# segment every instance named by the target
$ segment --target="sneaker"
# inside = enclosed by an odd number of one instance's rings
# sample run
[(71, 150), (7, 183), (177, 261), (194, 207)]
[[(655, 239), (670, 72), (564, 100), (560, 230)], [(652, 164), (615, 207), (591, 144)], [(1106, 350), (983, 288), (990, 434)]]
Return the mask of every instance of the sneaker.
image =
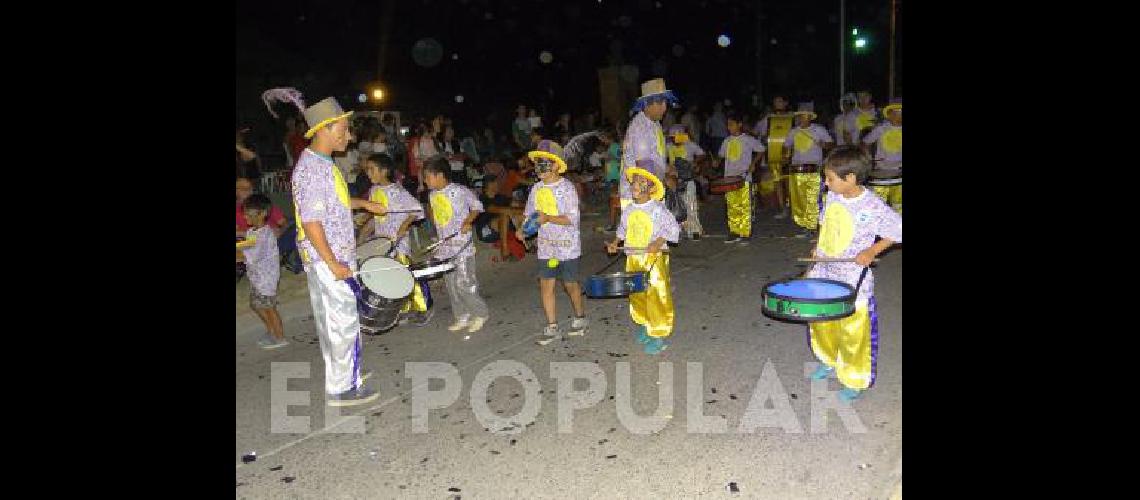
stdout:
[(434, 309), (429, 309), (425, 312), (417, 312), (412, 315), (409, 320), (409, 324), (414, 327), (426, 327), (434, 316)]
[(743, 237), (739, 238), (739, 244), (742, 245), (746, 245), (750, 244), (751, 238), (752, 237)]
[(552, 324), (548, 324), (544, 329), (543, 334), (543, 338), (536, 341), (537, 345), (547, 345), (554, 341), (562, 338), (558, 326), (556, 322)]
[(327, 396), (326, 402), (328, 406), (334, 406), (338, 407), (359, 405), (369, 403), (379, 398), (380, 392), (362, 383), (361, 387), (338, 394), (332, 394)]
[(744, 239), (739, 236), (736, 236), (730, 239), (727, 239), (723, 242), (726, 244), (736, 243), (742, 241), (740, 240)]
[(587, 318), (583, 317), (576, 317), (572, 319), (570, 328), (567, 334), (571, 336), (584, 336), (588, 327), (588, 322)]
[(848, 388), (844, 388), (838, 392), (838, 399), (843, 402), (848, 403), (860, 397), (862, 393), (862, 390)]
[(466, 318), (461, 318), (456, 320), (456, 322), (449, 326), (448, 330), (453, 332), (461, 330), (468, 327), (470, 321)]
[(834, 368), (821, 363), (817, 369), (809, 377), (814, 380), (821, 380), (826, 378), (834, 372)]
[(668, 343), (662, 338), (652, 338), (648, 342), (643, 349), (645, 353), (650, 355), (654, 355), (658, 354), (668, 348)]
[(647, 344), (651, 339), (647, 333), (647, 328), (643, 325), (639, 325), (635, 332), (636, 339), (637, 343), (642, 344)]
[(483, 326), (487, 319), (488, 318), (476, 317), (470, 322), (468, 330), (469, 333), (474, 333), (480, 330)]
[(275, 349), (289, 345), (288, 341), (284, 339), (277, 339), (267, 334), (257, 341), (257, 345), (263, 349), (269, 350), (270, 349)]
[(779, 220), (785, 219), (789, 217), (787, 212), (780, 212), (774, 216), (774, 219)]

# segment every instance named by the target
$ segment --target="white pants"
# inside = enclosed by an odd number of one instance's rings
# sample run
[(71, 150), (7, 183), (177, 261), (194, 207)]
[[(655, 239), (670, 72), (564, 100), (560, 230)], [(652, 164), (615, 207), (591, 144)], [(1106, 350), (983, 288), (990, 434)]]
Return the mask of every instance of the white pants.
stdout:
[[(360, 382), (360, 365), (361, 349), (360, 328), (356, 296), (345, 281), (337, 280), (324, 262), (316, 262), (307, 273), (308, 287), (313, 313), (325, 366), (326, 394), (338, 394), (356, 388)], [(357, 267), (353, 262), (349, 267), (355, 272)]]
[(703, 230), (699, 218), (699, 199), (697, 193), (698, 188), (695, 181), (689, 180), (686, 189), (681, 197), (682, 201), (685, 205), (687, 212), (687, 220), (681, 224), (684, 233), (689, 235), (696, 234), (703, 235)]
[(452, 272), (445, 274), (444, 279), (454, 315), (457, 321), (466, 321), (476, 317), (487, 318), (489, 314), (488, 308), (478, 291), (478, 284), (474, 264), (474, 256), (463, 258), (454, 258), (455, 268)]

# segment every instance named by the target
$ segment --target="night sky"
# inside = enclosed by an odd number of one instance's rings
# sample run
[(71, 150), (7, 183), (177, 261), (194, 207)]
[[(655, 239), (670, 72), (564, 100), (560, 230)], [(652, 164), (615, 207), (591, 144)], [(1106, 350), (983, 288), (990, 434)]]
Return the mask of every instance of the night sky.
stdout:
[[(759, 2), (724, 0), (562, 0), (497, 1), (481, 0), (326, 1), (306, 0), (244, 1), (237, 2), (237, 110), (239, 123), (259, 123), (270, 119), (257, 95), (271, 86), (296, 86), (313, 102), (335, 94), (345, 107), (360, 107), (354, 99), (369, 82), (382, 81), (390, 97), (384, 107), (420, 116), (439, 111), (455, 117), (461, 127), (508, 121), (518, 103), (537, 106), (552, 118), (561, 111), (578, 112), (598, 106), (597, 69), (617, 60), (640, 67), (638, 82), (662, 75), (684, 104), (697, 103), (707, 110), (713, 100), (731, 99), (735, 106), (749, 112), (754, 94), (769, 102), (770, 92), (788, 92), (794, 101), (811, 99), (823, 115), (838, 106), (839, 0), (783, 0)], [(871, 46), (865, 55), (849, 55), (847, 89), (870, 88), (879, 103), (886, 102), (890, 1), (847, 1), (847, 23), (870, 35)], [(413, 57), (413, 45), (428, 37), (442, 44), (442, 56), (432, 68), (418, 65)], [(758, 23), (763, 31), (763, 84), (757, 69)], [(899, 7), (896, 60), (901, 68), (902, 13)], [(554, 56), (552, 64), (541, 64), (539, 54), (546, 49)], [(731, 37), (727, 49), (716, 44), (721, 33)], [(901, 70), (896, 80), (896, 94), (901, 95)], [(462, 104), (455, 103), (455, 95), (465, 96)]]

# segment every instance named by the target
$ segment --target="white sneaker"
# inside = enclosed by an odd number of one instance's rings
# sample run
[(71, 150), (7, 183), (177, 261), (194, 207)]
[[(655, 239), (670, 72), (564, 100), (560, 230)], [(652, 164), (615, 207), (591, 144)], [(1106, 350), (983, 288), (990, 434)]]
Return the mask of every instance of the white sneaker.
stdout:
[(774, 218), (778, 220), (785, 219), (789, 216), (786, 212), (782, 212), (775, 215)]
[(543, 346), (547, 345), (556, 340), (562, 339), (561, 338), (558, 325), (556, 323), (547, 325), (544, 329), (542, 338), (536, 341), (537, 344)]
[(737, 236), (731, 239), (727, 239), (723, 242), (726, 244), (736, 243), (742, 240), (741, 236)]
[(581, 336), (585, 335), (588, 325), (588, 320), (584, 317), (576, 317), (572, 319), (571, 325), (567, 333), (570, 336)]
[(470, 321), (466, 318), (457, 319), (456, 322), (449, 326), (448, 329), (450, 331), (458, 331), (468, 327)]
[(470, 322), (468, 330), (469, 333), (473, 333), (479, 331), (483, 326), (487, 319), (488, 318), (476, 317)]

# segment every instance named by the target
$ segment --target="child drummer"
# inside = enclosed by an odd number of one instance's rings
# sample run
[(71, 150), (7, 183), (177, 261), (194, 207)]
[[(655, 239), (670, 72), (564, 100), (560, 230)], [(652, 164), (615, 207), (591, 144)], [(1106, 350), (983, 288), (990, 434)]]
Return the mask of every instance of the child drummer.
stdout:
[(723, 141), (718, 154), (724, 161), (724, 177), (737, 176), (744, 178), (745, 182), (741, 188), (725, 194), (728, 228), (733, 237), (725, 240), (725, 243), (733, 243), (748, 244), (751, 236), (752, 220), (752, 176), (765, 148), (756, 138), (743, 132), (741, 119), (736, 113), (730, 113), (727, 121), (727, 125), (730, 136)]
[[(889, 105), (883, 108), (883, 113), (888, 121), (877, 126), (863, 138), (864, 149), (871, 144), (876, 144), (875, 161), (875, 170), (890, 172), (901, 176), (902, 164), (902, 98), (894, 98)], [(876, 186), (872, 189), (896, 210), (902, 212), (902, 184), (888, 186)]]
[[(573, 336), (584, 335), (588, 324), (585, 317), (583, 299), (578, 277), (579, 259), (581, 255), (581, 247), (579, 197), (573, 183), (561, 176), (567, 169), (560, 145), (552, 141), (542, 139), (528, 156), (534, 163), (540, 181), (532, 186), (524, 210), (524, 215), (529, 218), (537, 213), (540, 226), (537, 237), (537, 260), (540, 294), (547, 323), (541, 339), (537, 341), (541, 346), (562, 338), (556, 318), (555, 280), (560, 278), (574, 310), (575, 314), (567, 334)], [(517, 234), (522, 239), (521, 228)]]
[(646, 292), (630, 294), (630, 316), (638, 326), (636, 332), (638, 343), (645, 344), (644, 350), (647, 354), (656, 355), (668, 347), (666, 340), (671, 334), (674, 326), (674, 312), (670, 284), (669, 255), (663, 252), (666, 241), (676, 243), (679, 238), (680, 227), (675, 218), (663, 204), (664, 188), (661, 181), (643, 166), (647, 160), (639, 160), (636, 167), (629, 168), (625, 174), (628, 181), (633, 199), (623, 212), (617, 231), (616, 239), (606, 244), (607, 253), (616, 253), (620, 242), (624, 240), (627, 272), (648, 271)]
[(450, 166), (446, 158), (438, 156), (424, 164), (424, 176), (426, 185), (431, 189), (429, 196), (433, 220), (440, 240), (434, 256), (440, 260), (452, 259), (455, 269), (445, 275), (444, 280), (456, 322), (448, 327), (448, 331), (459, 331), (465, 329), (471, 334), (481, 329), (489, 316), (489, 309), (479, 293), (475, 264), (472, 228), (474, 220), (485, 209), (471, 189), (449, 181)]
[(870, 170), (870, 165), (865, 155), (855, 147), (840, 147), (825, 159), (824, 170), (828, 191), (822, 213), (820, 238), (812, 256), (818, 258), (854, 259), (854, 262), (817, 263), (807, 274), (808, 278), (834, 279), (857, 287), (862, 273), (866, 272), (856, 296), (856, 312), (851, 316), (837, 320), (809, 323), (810, 347), (822, 364), (810, 377), (821, 380), (834, 372), (844, 388), (839, 393), (839, 399), (848, 402), (856, 398), (874, 383), (878, 342), (878, 333), (873, 273), (866, 267), (880, 254), (893, 244), (902, 241), (902, 217), (889, 207), (877, 196), (861, 185)]
[[(388, 214), (374, 216), (373, 224), (365, 224), (358, 237), (358, 244), (364, 242), (373, 234), (392, 240), (396, 249), (395, 258), (402, 264), (409, 266), (411, 253), (410, 246), (407, 236), (409, 228), (413, 222), (424, 218), (423, 205), (401, 185), (395, 182), (395, 171), (392, 159), (387, 154), (377, 153), (367, 157), (363, 163), (363, 170), (372, 185), (368, 192), (368, 200), (378, 203), (389, 210)], [(430, 319), (429, 304), (430, 291), (425, 281), (418, 281), (411, 298), (405, 305), (401, 312), (401, 322), (409, 322), (416, 326), (425, 326)], [(390, 213), (394, 211), (408, 213)]]

